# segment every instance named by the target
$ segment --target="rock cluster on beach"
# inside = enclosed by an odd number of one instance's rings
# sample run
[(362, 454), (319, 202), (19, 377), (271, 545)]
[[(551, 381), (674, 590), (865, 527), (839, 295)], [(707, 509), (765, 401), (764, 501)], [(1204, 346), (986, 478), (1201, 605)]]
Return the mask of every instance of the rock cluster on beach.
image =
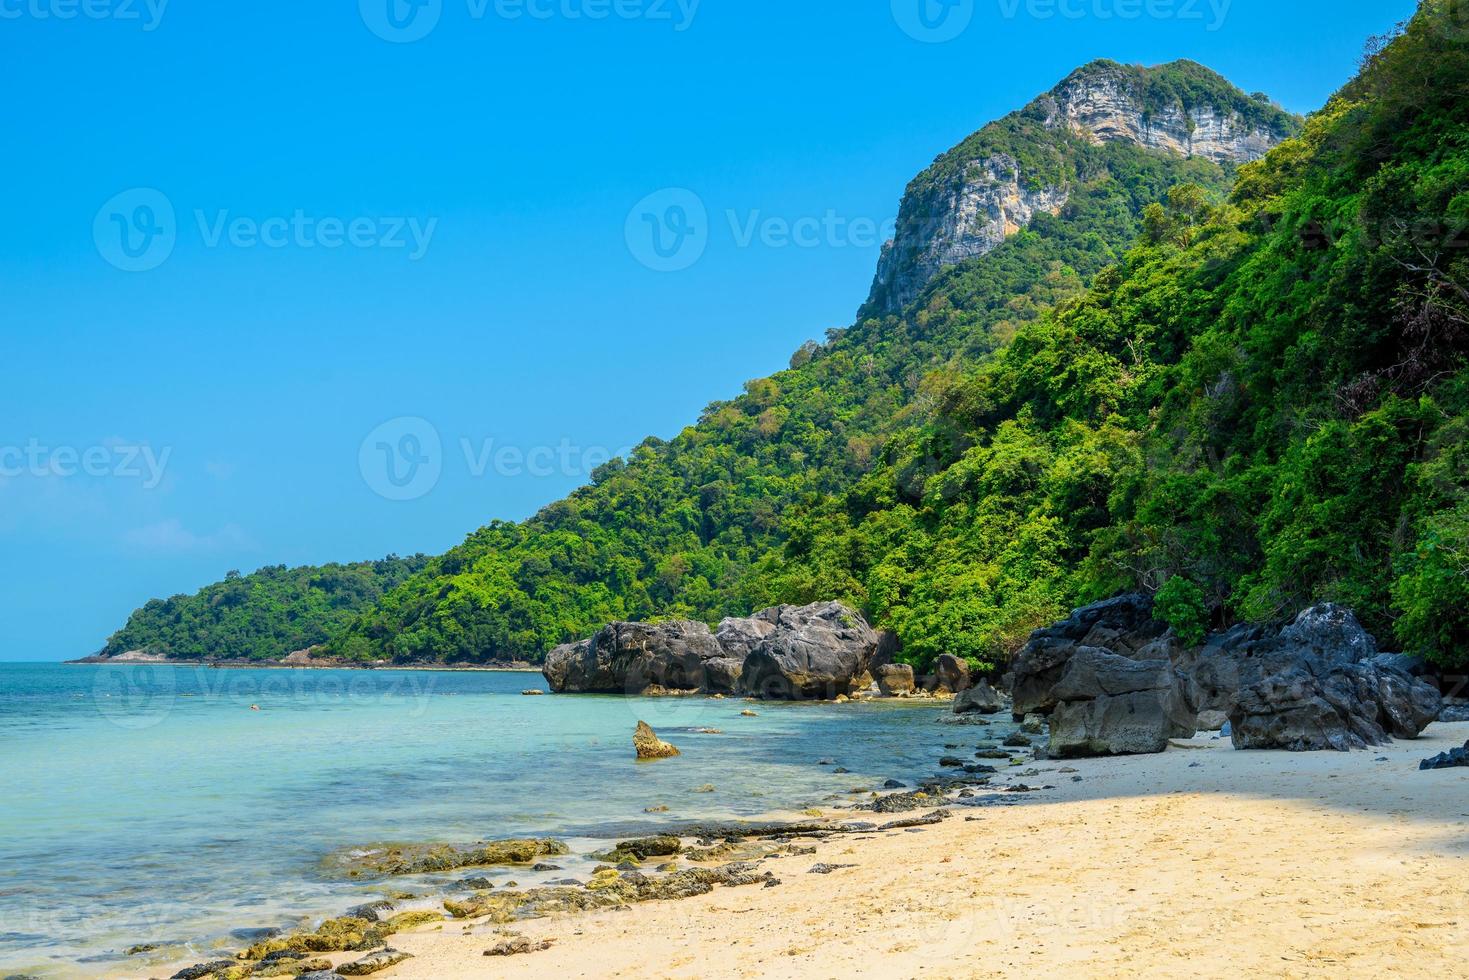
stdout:
[(1410, 658), (1379, 653), (1376, 643), (1347, 608), (1328, 604), (1307, 609), (1288, 625), (1242, 626), (1209, 636), (1200, 646), (1188, 646), (1154, 616), (1150, 597), (1130, 594), (1077, 610), (1067, 620), (1036, 632), (1014, 661), (1009, 676), (1017, 719), (1030, 711), (1050, 716), (1050, 754), (1055, 757), (1163, 752), (1171, 738), (1192, 736), (1197, 728), (1218, 730), (1227, 720), (1236, 749), (1343, 750), (1383, 744), (1391, 737), (1414, 738), (1438, 716), (1442, 702), (1436, 687), (1418, 676), (1418, 664)]
[(768, 609), (748, 618), (724, 620), (716, 634), (701, 622), (613, 623), (589, 639), (555, 648), (548, 656), (543, 672), (552, 690), (558, 693), (667, 693), (744, 694), (773, 699), (830, 699), (867, 689), (873, 682), (871, 672), (881, 639), (860, 614), (841, 603), (829, 602), (802, 607), (784, 606)]

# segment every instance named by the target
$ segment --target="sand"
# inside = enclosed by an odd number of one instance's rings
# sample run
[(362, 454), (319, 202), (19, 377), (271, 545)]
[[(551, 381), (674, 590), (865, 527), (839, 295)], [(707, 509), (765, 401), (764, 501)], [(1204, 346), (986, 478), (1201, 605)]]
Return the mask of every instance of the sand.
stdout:
[[(786, 857), (766, 863), (783, 882), (779, 887), (722, 889), (692, 900), (640, 905), (625, 911), (526, 922), (512, 927), (530, 938), (556, 940), (547, 952), (488, 959), (482, 953), (500, 939), (495, 927), (456, 923), (396, 937), (393, 944), (416, 958), (378, 976), (400, 980), (500, 977), (840, 977), (1131, 976), (1170, 977), (1465, 976), (1469, 962), (1469, 769), (1419, 773), (1417, 762), (1469, 740), (1469, 725), (1439, 724), (1417, 740), (1366, 753), (1240, 753), (1205, 735), (1159, 756), (1036, 765), (1043, 774), (1026, 782), (1056, 787), (1006, 806), (956, 810), (949, 821), (922, 831), (829, 840), (814, 857)], [(817, 861), (856, 865), (828, 875), (807, 873)]]

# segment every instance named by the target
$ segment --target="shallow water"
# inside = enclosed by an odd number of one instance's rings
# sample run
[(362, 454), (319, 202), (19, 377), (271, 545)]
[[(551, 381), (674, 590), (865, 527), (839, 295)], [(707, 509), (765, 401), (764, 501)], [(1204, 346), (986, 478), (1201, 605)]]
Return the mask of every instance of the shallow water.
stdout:
[[(522, 689), (544, 686), (539, 675), (468, 672), (221, 670), (187, 667), (0, 664), (0, 975), (87, 976), (148, 967), (121, 954), (135, 943), (167, 943), (171, 959), (243, 945), (233, 930), (287, 926), (379, 895), (382, 885), (328, 881), (318, 870), (323, 856), (343, 846), (389, 841), (466, 841), (535, 834), (575, 839), (615, 835), (652, 822), (751, 815), (853, 799), (853, 788), (879, 788), (884, 779), (932, 773), (945, 744), (988, 735), (936, 723), (943, 708), (903, 702), (839, 705), (756, 704), (757, 718), (742, 718), (743, 700), (522, 696)], [(641, 718), (685, 753), (679, 759), (639, 764), (632, 758), (631, 731)], [(837, 775), (823, 758), (852, 771)]]

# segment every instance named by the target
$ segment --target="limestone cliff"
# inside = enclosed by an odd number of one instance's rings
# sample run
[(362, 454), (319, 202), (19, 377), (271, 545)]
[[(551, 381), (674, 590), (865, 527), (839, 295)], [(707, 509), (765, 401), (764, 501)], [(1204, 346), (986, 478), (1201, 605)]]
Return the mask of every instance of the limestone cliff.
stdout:
[(885, 246), (864, 314), (896, 313), (919, 297), (925, 286), (944, 269), (990, 252), (1009, 236), (1025, 228), (1041, 213), (1056, 215), (1065, 207), (1078, 181), (1094, 177), (1095, 161), (1089, 160), (1086, 148), (1115, 144), (1228, 166), (1255, 160), (1298, 130), (1299, 121), (1259, 96), (1248, 96), (1204, 67), (1186, 61), (1147, 69), (1103, 61), (1083, 67), (1019, 112), (986, 127), (943, 156), (911, 184), (901, 206), (895, 240)]

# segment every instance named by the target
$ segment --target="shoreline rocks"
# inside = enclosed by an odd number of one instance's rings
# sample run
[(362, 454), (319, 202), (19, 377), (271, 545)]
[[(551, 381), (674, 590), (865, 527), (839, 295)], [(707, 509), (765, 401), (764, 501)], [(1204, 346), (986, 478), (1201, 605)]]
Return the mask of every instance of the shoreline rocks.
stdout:
[(1200, 645), (1186, 648), (1166, 625), (1154, 619), (1150, 597), (1130, 594), (1077, 610), (1068, 619), (1033, 634), (1011, 666), (1014, 716), (1035, 711), (1050, 717), (1052, 757), (1165, 751), (1170, 739), (1191, 737), (1197, 729), (1220, 731), (1227, 725), (1236, 749), (1348, 750), (1384, 744), (1390, 738), (1414, 738), (1439, 715), (1443, 703), (1435, 687), (1422, 677), (1430, 668), (1414, 658), (1380, 653), (1376, 642), (1346, 607), (1326, 603), (1305, 609), (1291, 622), (1276, 626), (1244, 624), (1211, 635)]
[(883, 640), (857, 612), (838, 602), (770, 608), (747, 618), (726, 618), (716, 634), (698, 622), (613, 623), (588, 639), (558, 647), (549, 654), (542, 672), (553, 692), (646, 695), (701, 694), (727, 696), (746, 694), (769, 699), (796, 700), (850, 698), (872, 686), (871, 668)]
[(1049, 755), (1054, 758), (1158, 753), (1166, 750), (1170, 739), (1193, 737), (1197, 715), (1183, 695), (1183, 679), (1158, 641), (1167, 628), (1153, 619), (1151, 599), (1140, 595), (1129, 595), (1077, 610), (1068, 619), (1033, 634), (1013, 664), (1010, 676), (1016, 720), (1033, 714), (1049, 716), (1050, 732)]
[(992, 688), (986, 679), (981, 679), (978, 683), (956, 696), (952, 711), (960, 715), (974, 713), (985, 715), (1001, 714), (1004, 710), (1005, 702), (1001, 695)]
[(763, 638), (744, 660), (743, 690), (757, 697), (776, 700), (829, 700), (863, 690), (872, 684), (869, 669), (880, 639), (859, 613), (840, 603), (830, 602), (801, 607), (783, 606), (764, 611), (753, 618), (762, 625), (752, 629), (766, 632)]

